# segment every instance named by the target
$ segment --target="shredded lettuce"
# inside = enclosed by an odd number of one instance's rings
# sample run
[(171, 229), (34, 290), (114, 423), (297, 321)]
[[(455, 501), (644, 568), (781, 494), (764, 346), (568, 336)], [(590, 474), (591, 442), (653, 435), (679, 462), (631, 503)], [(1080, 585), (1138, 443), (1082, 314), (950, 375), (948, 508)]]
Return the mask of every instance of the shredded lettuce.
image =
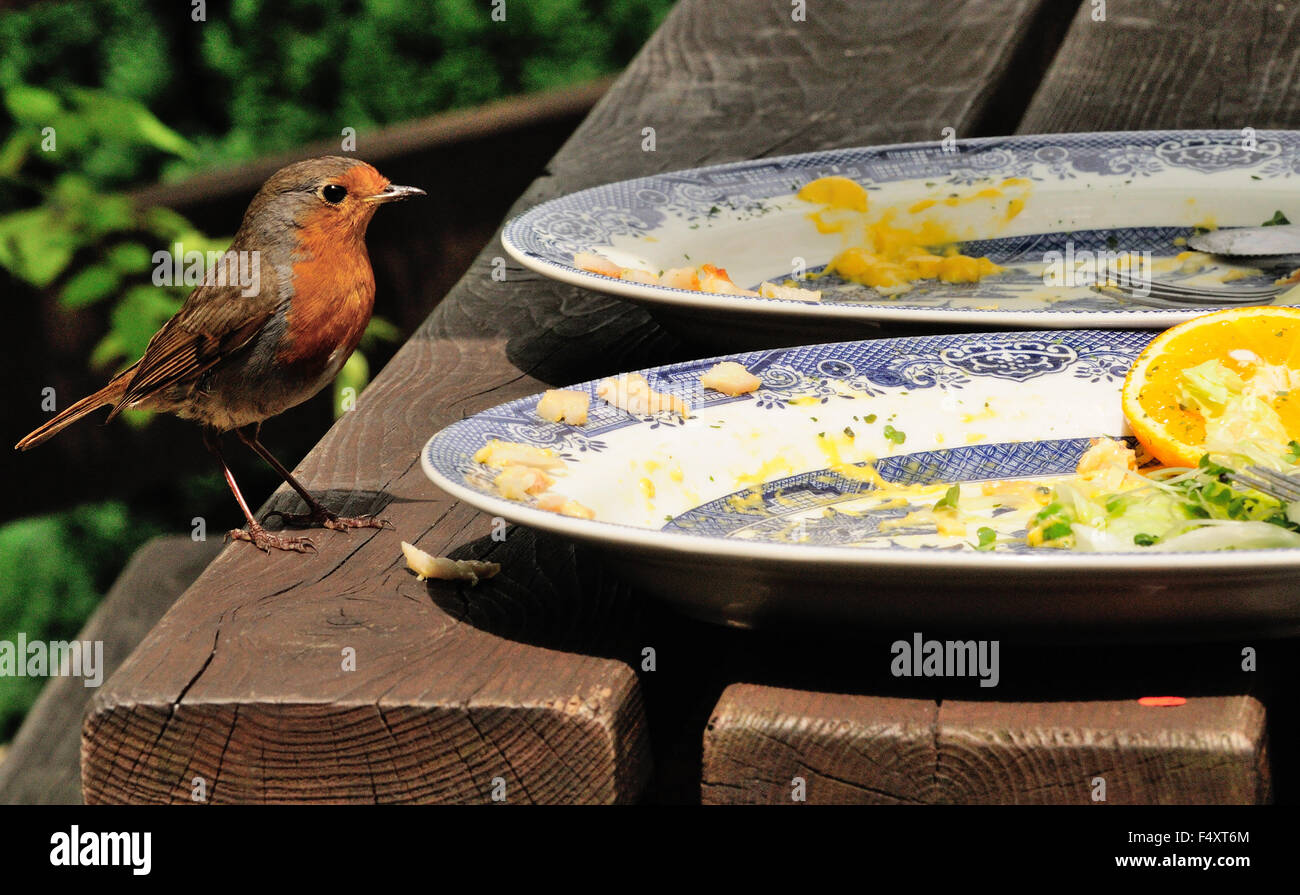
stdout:
[[(1094, 446), (1079, 464), (1088, 473), (1055, 486), (1047, 506), (1034, 517), (1026, 541), (1035, 546), (1063, 547), (1095, 552), (1155, 551), (1159, 552), (1300, 547), (1300, 501), (1289, 504), (1235, 483), (1232, 469), (1205, 455), (1195, 469), (1164, 468), (1145, 475), (1132, 470), (1132, 451), (1116, 451), (1113, 443)], [(1282, 464), (1294, 471), (1294, 463), (1274, 455), (1270, 465)], [(1116, 482), (1125, 483), (1119, 491), (1105, 487)]]
[[(1215, 358), (1181, 372), (1180, 404), (1200, 413), (1205, 422), (1205, 449), (1212, 457), (1229, 463), (1238, 462), (1242, 465), (1260, 465), (1282, 471), (1281, 459), (1291, 438), (1271, 401), (1272, 396), (1288, 392), (1296, 385), (1293, 372), (1288, 367), (1259, 363), (1248, 381)], [(1259, 359), (1250, 354), (1246, 363)]]

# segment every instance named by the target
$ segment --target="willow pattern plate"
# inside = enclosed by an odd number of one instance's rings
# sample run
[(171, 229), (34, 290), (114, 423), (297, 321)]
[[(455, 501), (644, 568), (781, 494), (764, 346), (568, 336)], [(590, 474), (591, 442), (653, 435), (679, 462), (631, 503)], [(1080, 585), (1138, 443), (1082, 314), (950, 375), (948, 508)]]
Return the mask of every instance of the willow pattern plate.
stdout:
[[(423, 468), (440, 488), (494, 516), (597, 546), (637, 586), (703, 619), (744, 626), (795, 620), (843, 623), (1050, 627), (1069, 632), (1102, 629), (1133, 637), (1300, 629), (1300, 549), (1186, 554), (1092, 554), (1040, 549), (978, 549), (878, 524), (899, 511), (842, 512), (863, 502), (873, 486), (843, 472), (870, 455), (884, 479), (901, 482), (1002, 480), (1068, 474), (1096, 436), (1127, 437), (1118, 394), (1127, 369), (1152, 335), (1144, 332), (1068, 330), (913, 337), (759, 351), (729, 356), (763, 379), (758, 391), (735, 398), (700, 388), (699, 376), (722, 357), (641, 370), (654, 389), (683, 398), (692, 415), (632, 415), (597, 398), (595, 380), (572, 387), (593, 396), (585, 426), (545, 422), (534, 413), (539, 395), (488, 409), (437, 432), (422, 451)], [(551, 449), (565, 461), (551, 490), (593, 509), (595, 519), (572, 518), (501, 497), (474, 454), (494, 438)]]
[[(973, 139), (954, 144), (920, 143), (838, 150), (729, 164), (658, 175), (588, 189), (543, 203), (507, 223), (503, 246), (518, 262), (550, 278), (639, 301), (681, 331), (726, 339), (728, 328), (747, 331), (763, 345), (842, 338), (852, 327), (884, 324), (1064, 328), (1167, 327), (1207, 308), (1159, 308), (1097, 292), (1085, 285), (1044, 284), (1044, 271), (1056, 252), (1080, 265), (1085, 253), (1150, 251), (1154, 278), (1222, 286), (1225, 279), (1255, 286), (1271, 277), (1222, 263), (1186, 264), (1176, 258), (1194, 227), (1258, 226), (1280, 210), (1300, 222), (1300, 131), (1238, 131), (1168, 131), (1091, 133)], [(737, 285), (754, 290), (764, 280), (781, 281), (801, 269), (816, 276), (844, 245), (842, 234), (820, 232), (807, 217), (814, 207), (793, 195), (807, 182), (832, 173), (850, 178), (867, 188), (872, 215), (893, 208), (900, 223), (932, 218), (953, 234), (966, 254), (989, 257), (1007, 270), (974, 283), (922, 282), (910, 292), (891, 297), (830, 275), (804, 285), (824, 291), (817, 303), (698, 292), (633, 282), (583, 271), (574, 265), (574, 253), (594, 252), (620, 265), (654, 271), (708, 262), (726, 268)], [(1023, 199), (1023, 208), (1010, 208), (1011, 194)]]

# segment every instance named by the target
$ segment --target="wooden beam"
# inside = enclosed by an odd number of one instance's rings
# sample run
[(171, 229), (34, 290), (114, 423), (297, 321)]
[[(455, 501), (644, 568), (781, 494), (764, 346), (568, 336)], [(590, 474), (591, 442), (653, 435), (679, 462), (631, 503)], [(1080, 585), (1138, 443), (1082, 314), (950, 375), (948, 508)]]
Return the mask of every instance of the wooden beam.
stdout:
[(793, 804), (797, 792), (810, 804), (1257, 804), (1269, 801), (1271, 780), (1268, 769), (1264, 709), (1252, 696), (1195, 696), (1177, 708), (1146, 708), (1135, 699), (1067, 702), (976, 702), (827, 694), (752, 685), (734, 685), (725, 691), (704, 735), (702, 798), (707, 804)]

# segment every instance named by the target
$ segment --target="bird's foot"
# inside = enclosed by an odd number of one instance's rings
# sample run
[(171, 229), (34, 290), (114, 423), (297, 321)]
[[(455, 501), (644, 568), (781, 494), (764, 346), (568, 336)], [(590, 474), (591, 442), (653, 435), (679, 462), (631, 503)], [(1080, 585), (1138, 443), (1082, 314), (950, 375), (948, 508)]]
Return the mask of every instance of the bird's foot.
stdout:
[(318, 507), (308, 514), (294, 514), (275, 511), (268, 515), (278, 516), (286, 526), (301, 528), (324, 528), (337, 531), (345, 531), (357, 528), (394, 528), (388, 520), (368, 515), (357, 517), (342, 517), (322, 507)]
[(273, 549), (303, 553), (316, 552), (316, 548), (310, 538), (304, 537), (286, 537), (266, 531), (260, 524), (254, 522), (249, 525), (248, 529), (233, 529), (228, 533), (228, 537), (234, 540), (246, 541), (268, 554)]

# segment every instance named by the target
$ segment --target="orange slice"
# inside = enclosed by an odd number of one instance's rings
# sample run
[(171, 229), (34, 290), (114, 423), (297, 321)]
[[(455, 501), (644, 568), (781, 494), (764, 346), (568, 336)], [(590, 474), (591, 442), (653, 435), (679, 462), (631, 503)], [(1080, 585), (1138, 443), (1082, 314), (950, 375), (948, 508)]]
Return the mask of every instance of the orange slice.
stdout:
[[(1122, 390), (1123, 411), (1136, 437), (1161, 463), (1172, 466), (1195, 466), (1204, 452), (1205, 420), (1199, 411), (1181, 406), (1182, 372), (1210, 360), (1217, 360), (1247, 381), (1265, 365), (1277, 365), (1300, 371), (1300, 308), (1267, 306), (1229, 309), (1194, 318), (1162, 333), (1147, 346), (1128, 373)], [(1281, 391), (1269, 398), (1291, 438), (1300, 438), (1300, 395)]]

